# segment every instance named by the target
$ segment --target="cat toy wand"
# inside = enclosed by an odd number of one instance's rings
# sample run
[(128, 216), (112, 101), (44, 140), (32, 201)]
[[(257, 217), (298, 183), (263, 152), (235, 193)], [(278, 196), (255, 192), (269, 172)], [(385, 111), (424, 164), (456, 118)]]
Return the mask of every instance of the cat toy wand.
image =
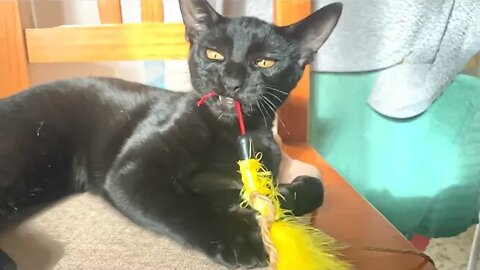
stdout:
[[(246, 132), (241, 104), (237, 101), (234, 103), (240, 130), (237, 140), (240, 157), (238, 164), (243, 186), (241, 193), (242, 199), (241, 206), (245, 207), (249, 206), (258, 212), (258, 219), (262, 240), (269, 257), (269, 264), (271, 269), (280, 270), (350, 270), (350, 265), (337, 257), (335, 253), (335, 243), (334, 239), (315, 228), (305, 224), (298, 218), (288, 215), (288, 211), (281, 208), (279, 199), (281, 195), (273, 181), (272, 173), (266, 169), (261, 162), (261, 153), (255, 152), (252, 138)], [(205, 95), (196, 103), (200, 106), (209, 98), (217, 95), (213, 91)]]

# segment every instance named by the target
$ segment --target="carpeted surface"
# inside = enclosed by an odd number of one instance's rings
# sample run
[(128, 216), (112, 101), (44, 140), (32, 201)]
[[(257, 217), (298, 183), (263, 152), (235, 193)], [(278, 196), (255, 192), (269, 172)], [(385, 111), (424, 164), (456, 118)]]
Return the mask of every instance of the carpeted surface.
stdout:
[[(475, 230), (475, 226), (471, 226), (468, 230), (456, 236), (452, 237), (439, 238), (431, 240), (425, 252), (427, 254), (435, 261), (438, 270), (466, 270), (471, 247)], [(478, 264), (476, 269), (480, 270), (480, 264)]]
[(132, 223), (120, 214), (100, 198), (87, 193), (70, 197), (38, 213), (24, 221), (19, 226), (3, 235), (1, 245), (10, 256), (16, 260), (20, 270), (44, 270), (51, 269), (62, 270), (73, 269), (77, 270), (124, 269), (135, 270), (146, 269), (175, 269), (179, 270), (196, 269), (226, 269), (211, 262), (205, 257), (197, 252), (185, 249), (172, 241), (149, 232)]

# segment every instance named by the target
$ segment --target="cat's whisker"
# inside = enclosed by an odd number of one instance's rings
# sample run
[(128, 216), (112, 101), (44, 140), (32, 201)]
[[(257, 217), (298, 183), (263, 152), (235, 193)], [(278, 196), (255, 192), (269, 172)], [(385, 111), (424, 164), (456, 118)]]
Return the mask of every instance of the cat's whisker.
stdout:
[(261, 102), (264, 100), (260, 100), (260, 104), (265, 110), (266, 115), (267, 115), (271, 122), (272, 120), (273, 122), (273, 119), (268, 112), (268, 108)]
[[(265, 112), (270, 120), (271, 123), (273, 123), (274, 119), (272, 117), (268, 112), (268, 109), (272, 109), (268, 106), (268, 103), (266, 107), (262, 102), (264, 100), (260, 100), (260, 104), (265, 110)], [(275, 115), (277, 114), (274, 111)], [(282, 123), (283, 125), (283, 120)]]
[(253, 103), (251, 102), (249, 103), (250, 109), (250, 114), (253, 113)]
[(265, 94), (268, 94), (273, 97), (277, 99), (280, 103), (280, 105), (283, 101), (277, 96), (272, 93), (268, 92), (265, 92)]
[(257, 107), (258, 107), (264, 119), (265, 127), (268, 128), (267, 123), (267, 121), (265, 115), (262, 110), (260, 106), (260, 104), (258, 100), (255, 102), (257, 103)]
[(263, 98), (269, 105), (270, 109), (272, 109), (275, 114), (276, 112), (276, 105), (270, 100), (265, 96), (262, 96), (262, 100)]
[(290, 135), (290, 133), (288, 129), (283, 121), (277, 113), (276, 113), (274, 104), (264, 96), (261, 96), (262, 99), (268, 102), (273, 105), (268, 105), (270, 104), (266, 103), (268, 106), (276, 116), (280, 122), (287, 132), (288, 135)]
[[(253, 99), (245, 101), (245, 108), (246, 106), (245, 110), (247, 111), (249, 109), (248, 113), (246, 114), (248, 115), (252, 115), (254, 112), (253, 106), (254, 104)], [(247, 104), (250, 107), (248, 108), (247, 109)]]
[(219, 116), (217, 120), (218, 122), (224, 114), (224, 112), (222, 112)]
[(276, 91), (285, 95), (288, 96), (288, 93), (284, 91), (282, 91), (276, 88), (268, 86), (265, 86), (265, 88), (275, 91)]

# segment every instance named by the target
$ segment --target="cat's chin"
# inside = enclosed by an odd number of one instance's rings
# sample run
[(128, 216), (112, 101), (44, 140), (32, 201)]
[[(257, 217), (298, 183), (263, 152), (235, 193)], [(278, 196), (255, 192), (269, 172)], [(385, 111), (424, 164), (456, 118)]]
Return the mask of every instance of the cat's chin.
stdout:
[(211, 111), (213, 115), (217, 118), (217, 120), (221, 122), (228, 123), (237, 122), (237, 115), (234, 106), (230, 108), (229, 106), (214, 104), (209, 104), (210, 111)]
[(222, 96), (215, 96), (206, 101), (207, 105), (214, 116), (218, 118), (216, 119), (221, 122), (228, 123), (237, 122), (237, 116), (235, 108), (235, 100), (231, 98)]
[(218, 115), (218, 121), (219, 121), (226, 124), (230, 124), (237, 123), (237, 118), (236, 114), (235, 114), (228, 112), (223, 112)]
[[(223, 96), (219, 95), (214, 95), (209, 97), (205, 101), (204, 106), (207, 106), (214, 117), (217, 118), (217, 121), (227, 124), (235, 124), (238, 122), (238, 118), (235, 106), (235, 102), (236, 100), (230, 97)], [(245, 103), (241, 102), (242, 106), (242, 112), (244, 117), (249, 116), (252, 112), (253, 108), (250, 104), (248, 107)]]

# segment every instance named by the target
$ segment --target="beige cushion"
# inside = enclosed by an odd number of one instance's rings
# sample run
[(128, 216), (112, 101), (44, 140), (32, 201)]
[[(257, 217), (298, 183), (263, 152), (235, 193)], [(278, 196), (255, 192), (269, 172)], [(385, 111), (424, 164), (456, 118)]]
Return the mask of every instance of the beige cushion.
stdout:
[[(211, 262), (207, 257), (197, 252), (186, 249), (165, 237), (156, 235), (134, 224), (120, 214), (102, 199), (87, 193), (68, 197), (48, 208), (41, 211), (30, 217), (15, 228), (4, 233), (0, 240), (0, 245), (17, 263), (20, 270), (45, 270), (49, 269), (74, 270), (126, 269), (131, 270), (163, 269), (176, 270), (227, 269)], [(294, 175), (305, 174), (320, 177), (319, 171), (311, 166), (292, 159), (285, 155), (282, 162), (281, 170), (282, 182), (292, 181)]]

